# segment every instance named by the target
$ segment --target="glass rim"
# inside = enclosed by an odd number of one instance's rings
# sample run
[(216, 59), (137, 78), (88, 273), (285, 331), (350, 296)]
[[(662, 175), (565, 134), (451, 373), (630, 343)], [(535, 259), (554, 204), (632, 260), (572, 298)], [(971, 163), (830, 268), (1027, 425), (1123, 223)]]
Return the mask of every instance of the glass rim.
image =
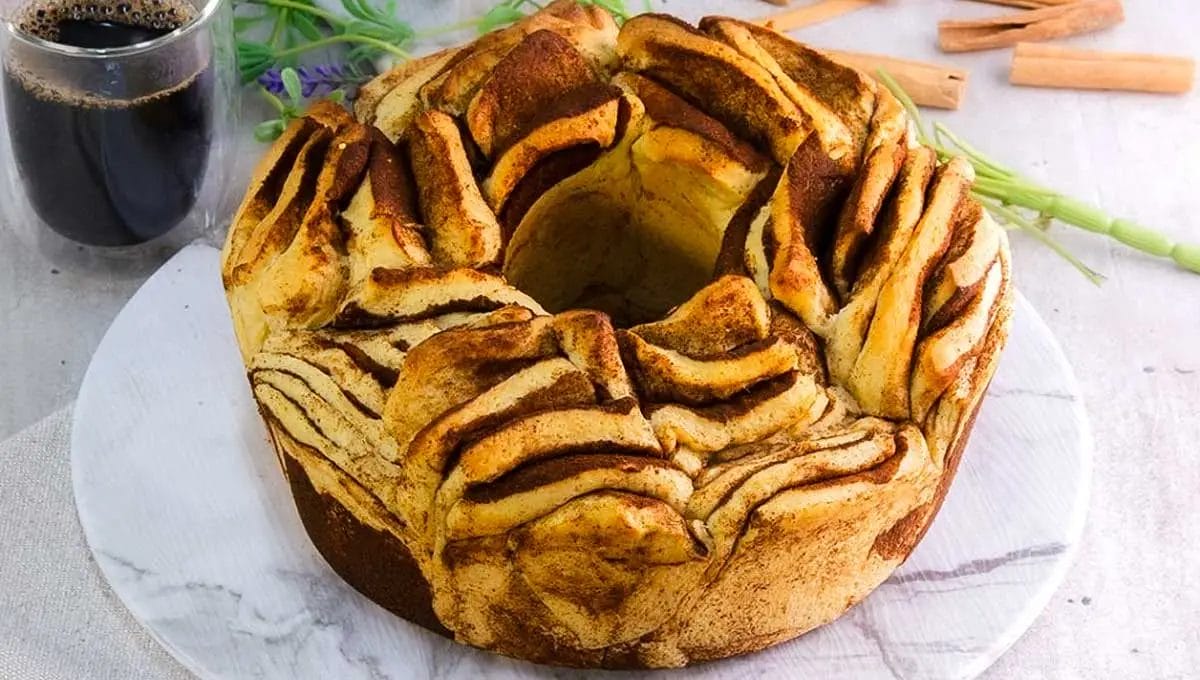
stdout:
[(153, 51), (184, 38), (208, 23), (225, 0), (208, 0), (199, 8), (200, 12), (194, 19), (162, 35), (149, 40), (125, 46), (101, 48), (89, 48), (63, 44), (31, 35), (20, 30), (16, 24), (8, 18), (3, 19), (5, 28), (13, 39), (21, 42), (28, 46), (69, 57), (89, 59), (103, 59), (136, 55)]

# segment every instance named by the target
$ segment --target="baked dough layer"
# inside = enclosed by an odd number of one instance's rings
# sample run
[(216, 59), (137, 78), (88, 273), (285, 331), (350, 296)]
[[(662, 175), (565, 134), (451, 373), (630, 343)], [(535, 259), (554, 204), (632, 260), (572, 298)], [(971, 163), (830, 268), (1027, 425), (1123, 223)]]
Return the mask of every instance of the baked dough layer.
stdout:
[(942, 503), (1007, 335), (1012, 302), (1007, 239), (970, 195), (971, 166), (914, 144), (902, 107), (876, 82), (770, 30), (714, 16), (694, 27), (664, 15), (642, 15), (619, 26), (603, 9), (560, 0), (509, 28), (397, 68), (364, 87), (354, 116), (323, 103), (289, 127), (260, 163), (223, 250), (223, 280), (251, 385), (312, 543), (346, 581), (397, 615), (467, 644), (542, 663), (609, 668), (672, 667), (759, 650), (832, 621), (876, 588), (912, 552)]

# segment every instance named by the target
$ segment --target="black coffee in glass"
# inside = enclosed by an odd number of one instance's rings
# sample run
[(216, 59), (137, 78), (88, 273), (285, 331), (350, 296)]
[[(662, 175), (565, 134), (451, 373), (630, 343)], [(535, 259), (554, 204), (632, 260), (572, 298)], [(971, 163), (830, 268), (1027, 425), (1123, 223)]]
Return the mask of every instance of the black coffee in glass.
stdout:
[[(155, 239), (179, 224), (194, 206), (204, 174), (212, 137), (211, 70), (207, 65), (175, 85), (146, 94), (146, 83), (155, 76), (146, 67), (128, 68), (115, 61), (103, 70), (101, 92), (74, 93), (55, 86), (52, 75), (43, 68), (11, 60), (5, 66), (3, 80), (7, 119), (17, 170), (35, 212), (51, 229), (80, 244), (105, 247), (131, 246)], [(38, 0), (23, 9), (15, 25), (20, 31), (43, 40), (80, 48), (121, 48), (154, 40), (193, 20), (197, 10), (186, 0)]]

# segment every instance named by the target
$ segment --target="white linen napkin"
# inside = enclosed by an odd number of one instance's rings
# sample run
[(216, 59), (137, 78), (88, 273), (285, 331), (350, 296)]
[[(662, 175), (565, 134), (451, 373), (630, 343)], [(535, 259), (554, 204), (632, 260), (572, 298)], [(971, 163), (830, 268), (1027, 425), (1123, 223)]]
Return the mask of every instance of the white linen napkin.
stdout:
[(105, 582), (86, 544), (73, 501), (70, 467), (71, 408), (67, 406), (0, 444), (0, 459), (6, 467), (0, 478), (0, 678), (7, 680), (122, 680), (139, 679), (184, 680), (193, 677), (150, 637), (129, 614)]

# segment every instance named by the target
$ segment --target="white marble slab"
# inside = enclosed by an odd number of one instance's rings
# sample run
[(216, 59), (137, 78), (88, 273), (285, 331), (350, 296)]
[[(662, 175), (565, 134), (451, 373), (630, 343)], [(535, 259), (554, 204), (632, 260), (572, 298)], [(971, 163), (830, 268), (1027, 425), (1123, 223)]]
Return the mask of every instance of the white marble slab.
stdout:
[[(106, 334), (85, 377), (76, 407), (72, 449), (73, 482), (80, 518), (98, 564), (130, 612), (183, 664), (204, 678), (578, 678), (616, 675), (544, 668), (461, 647), (393, 617), (341, 582), (308, 543), (251, 400), (219, 287), (217, 251), (195, 245), (178, 254), (139, 291)], [(1022, 299), (1018, 306), (1012, 338), (945, 506), (923, 543), (895, 575), (861, 605), (831, 626), (765, 652), (679, 672), (656, 673), (655, 678), (968, 678), (981, 672), (1018, 638), (1044, 606), (1067, 570), (1081, 533), (1091, 475), (1090, 432), (1070, 367), (1036, 312)]]

